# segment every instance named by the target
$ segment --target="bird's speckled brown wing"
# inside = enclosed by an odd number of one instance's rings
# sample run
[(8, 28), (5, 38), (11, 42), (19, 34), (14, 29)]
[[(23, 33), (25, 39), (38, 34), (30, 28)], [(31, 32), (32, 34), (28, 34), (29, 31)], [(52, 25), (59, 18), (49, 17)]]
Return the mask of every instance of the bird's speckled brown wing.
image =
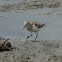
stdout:
[(39, 28), (43, 27), (44, 25), (45, 27), (45, 24), (41, 24), (37, 22), (34, 22), (34, 25)]

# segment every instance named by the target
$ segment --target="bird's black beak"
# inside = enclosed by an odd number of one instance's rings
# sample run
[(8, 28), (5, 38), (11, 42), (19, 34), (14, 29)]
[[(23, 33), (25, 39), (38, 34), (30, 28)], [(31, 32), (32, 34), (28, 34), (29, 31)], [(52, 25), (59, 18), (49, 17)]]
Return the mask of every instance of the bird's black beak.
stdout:
[(26, 26), (26, 25), (22, 28), (24, 29)]

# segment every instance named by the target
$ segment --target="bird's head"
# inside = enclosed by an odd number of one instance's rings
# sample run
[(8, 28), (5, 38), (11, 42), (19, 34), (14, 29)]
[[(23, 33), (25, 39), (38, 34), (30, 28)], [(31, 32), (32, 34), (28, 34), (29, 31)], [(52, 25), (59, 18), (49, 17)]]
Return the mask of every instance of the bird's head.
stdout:
[(23, 30), (28, 24), (29, 26), (29, 21), (25, 21), (24, 24)]

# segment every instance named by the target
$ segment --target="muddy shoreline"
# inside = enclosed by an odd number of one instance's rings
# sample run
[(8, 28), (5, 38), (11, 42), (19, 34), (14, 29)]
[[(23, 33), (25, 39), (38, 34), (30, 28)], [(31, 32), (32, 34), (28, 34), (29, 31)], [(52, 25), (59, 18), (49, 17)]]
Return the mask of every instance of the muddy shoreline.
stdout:
[(3, 62), (3, 61), (6, 62), (61, 62), (62, 60), (62, 40), (56, 40), (42, 41), (34, 41), (33, 43), (32, 39), (30, 42), (30, 40), (26, 41), (23, 41), (19, 39), (10, 39), (9, 41), (12, 45), (13, 46), (17, 48), (15, 49), (14, 49), (11, 51), (6, 51), (0, 52), (0, 61)]
[(14, 10), (23, 10), (32, 9), (36, 9), (40, 8), (41, 9), (45, 7), (52, 8), (62, 7), (62, 1), (54, 0), (45, 0), (47, 1), (43, 0), (38, 0), (40, 1), (34, 0), (29, 1), (31, 0), (27, 1), (29, 0), (25, 0), (21, 1), (17, 3), (12, 3), (8, 4), (10, 3), (0, 4), (0, 12), (4, 12)]

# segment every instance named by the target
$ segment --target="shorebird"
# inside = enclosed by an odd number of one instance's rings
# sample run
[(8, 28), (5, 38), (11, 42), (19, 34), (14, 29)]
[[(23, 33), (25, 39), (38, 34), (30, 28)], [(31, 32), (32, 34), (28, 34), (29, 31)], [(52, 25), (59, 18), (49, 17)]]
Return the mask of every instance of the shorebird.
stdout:
[(24, 28), (23, 29), (26, 27), (27, 30), (31, 32), (31, 35), (27, 36), (27, 38), (25, 39), (27, 39), (33, 35), (32, 32), (36, 32), (35, 42), (36, 40), (38, 35), (38, 31), (40, 31), (42, 27), (46, 26), (46, 24), (40, 24), (39, 22), (31, 21), (25, 21), (24, 24)]

